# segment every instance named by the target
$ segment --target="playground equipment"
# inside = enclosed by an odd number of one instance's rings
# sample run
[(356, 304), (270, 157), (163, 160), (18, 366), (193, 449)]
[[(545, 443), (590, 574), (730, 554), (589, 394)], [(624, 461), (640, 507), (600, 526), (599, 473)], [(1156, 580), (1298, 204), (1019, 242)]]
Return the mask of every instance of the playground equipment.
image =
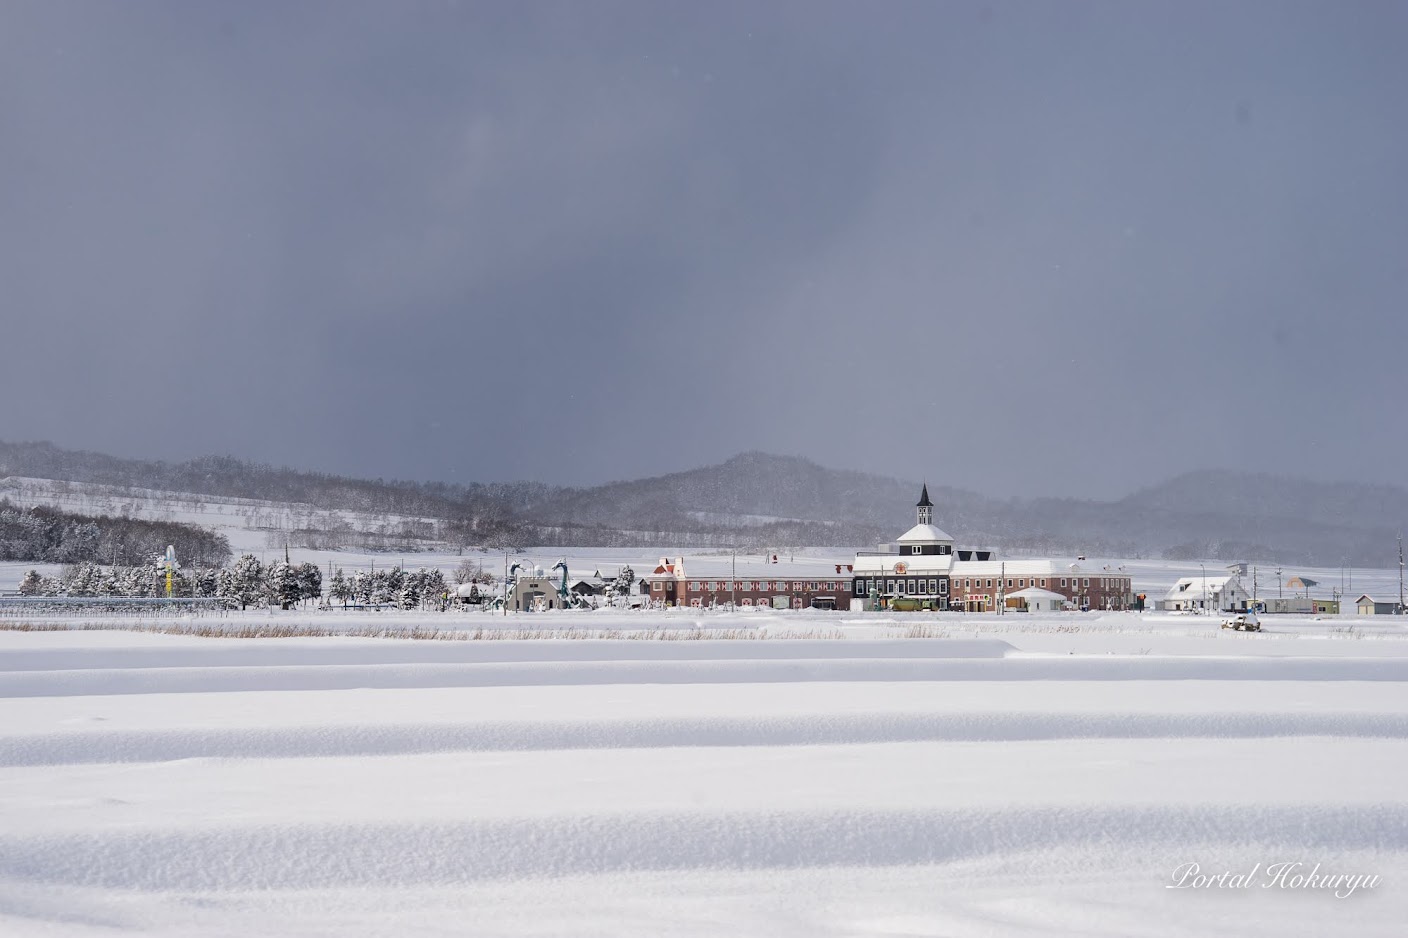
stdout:
[(564, 558), (552, 567), (554, 571), (560, 569), (562, 573), (561, 581), (558, 587), (558, 592), (561, 608), (592, 608), (591, 603), (583, 596), (570, 592), (567, 585), (569, 576), (567, 564)]

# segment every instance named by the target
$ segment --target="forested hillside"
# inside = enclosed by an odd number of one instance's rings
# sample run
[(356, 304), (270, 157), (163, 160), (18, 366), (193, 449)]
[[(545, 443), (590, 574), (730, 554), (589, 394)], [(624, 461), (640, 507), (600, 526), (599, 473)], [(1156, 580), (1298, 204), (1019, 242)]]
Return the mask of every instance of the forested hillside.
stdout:
[(210, 456), (179, 463), (127, 460), (95, 453), (66, 451), (47, 443), (0, 443), (0, 476), (26, 476), (220, 496), (295, 502), (319, 508), (411, 515), (436, 520), (411, 534), (359, 531), (279, 531), (310, 546), (415, 549), (435, 542), (453, 547), (508, 545), (572, 546), (749, 547), (819, 546), (866, 548), (894, 538), (911, 524), (920, 481), (927, 481), (937, 523), (964, 545), (994, 548), (1008, 553), (1105, 555), (1391, 566), (1396, 560), (1394, 537), (1408, 522), (1408, 492), (1395, 486), (1324, 483), (1223, 471), (1191, 473), (1112, 501), (1050, 498), (1000, 499), (943, 485), (943, 479), (905, 480), (824, 467), (804, 459), (749, 452), (712, 466), (650, 478), (579, 488), (554, 487), (534, 482), (455, 485), (439, 483), (356, 479), (244, 462), (228, 456)]
[(145, 520), (124, 517), (78, 515), (43, 507), (21, 509), (0, 498), (0, 560), (73, 564), (86, 562), (133, 566), (147, 563), (173, 545), (181, 563), (204, 567), (219, 567), (229, 561), (232, 551), (225, 536), (196, 526), (174, 522)]

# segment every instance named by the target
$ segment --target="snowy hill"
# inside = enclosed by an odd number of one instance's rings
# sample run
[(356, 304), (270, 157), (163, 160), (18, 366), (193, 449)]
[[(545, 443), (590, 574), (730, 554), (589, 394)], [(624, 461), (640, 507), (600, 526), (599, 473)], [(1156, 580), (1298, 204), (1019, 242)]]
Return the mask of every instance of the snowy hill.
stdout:
[[(132, 511), (155, 519), (188, 520), (225, 529), (235, 550), (282, 546), (414, 550), (423, 547), (480, 545), (502, 536), (521, 544), (615, 547), (821, 546), (853, 549), (888, 540), (910, 524), (919, 482), (825, 467), (804, 459), (749, 452), (715, 465), (661, 476), (581, 488), (559, 488), (528, 482), (460, 485), (356, 479), (246, 463), (229, 457), (206, 457), (179, 464), (131, 460), (59, 449), (49, 443), (0, 443), (0, 475), (18, 479), (9, 497), (19, 505), (52, 504), (69, 510)], [(1116, 500), (998, 499), (928, 481), (936, 519), (963, 544), (1018, 554), (1067, 554), (1363, 566), (1389, 566), (1396, 560), (1394, 537), (1408, 522), (1408, 491), (1394, 486), (1324, 483), (1245, 473), (1210, 471), (1187, 474)]]
[(219, 496), (126, 486), (20, 477), (0, 478), (0, 498), (22, 508), (46, 506), (77, 514), (126, 517), (200, 525), (226, 535), (235, 553), (282, 546), (288, 536), (318, 531), (334, 541), (341, 532), (349, 542), (388, 539), (433, 540), (438, 525), (434, 519), (388, 514), (322, 509), (306, 504)]

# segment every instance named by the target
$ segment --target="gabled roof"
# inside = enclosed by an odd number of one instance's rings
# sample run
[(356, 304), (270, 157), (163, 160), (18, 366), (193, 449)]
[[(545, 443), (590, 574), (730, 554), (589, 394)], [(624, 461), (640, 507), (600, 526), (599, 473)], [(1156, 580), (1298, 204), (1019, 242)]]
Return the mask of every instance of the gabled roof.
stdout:
[(911, 545), (918, 544), (945, 543), (952, 543), (952, 538), (946, 533), (932, 524), (918, 524), (898, 538), (898, 543)]
[(1027, 600), (1047, 601), (1064, 601), (1068, 598), (1062, 594), (1049, 590), (1037, 587), (1029, 587), (1013, 592), (1004, 594), (1006, 598), (1019, 598)]
[(1210, 599), (1217, 596), (1232, 585), (1241, 588), (1240, 578), (1234, 575), (1228, 576), (1211, 576), (1205, 577), (1197, 576), (1180, 578), (1166, 594), (1166, 599)]

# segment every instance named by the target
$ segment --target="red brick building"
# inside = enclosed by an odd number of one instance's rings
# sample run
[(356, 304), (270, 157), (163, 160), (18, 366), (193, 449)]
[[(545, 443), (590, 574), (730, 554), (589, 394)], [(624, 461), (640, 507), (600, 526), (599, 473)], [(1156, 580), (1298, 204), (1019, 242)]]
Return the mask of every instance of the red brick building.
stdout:
[(646, 577), (650, 600), (661, 605), (699, 608), (744, 607), (850, 609), (851, 574), (849, 565), (812, 561), (773, 560), (766, 558), (710, 558), (693, 561), (692, 565), (708, 575), (686, 575), (683, 558), (664, 558)]

